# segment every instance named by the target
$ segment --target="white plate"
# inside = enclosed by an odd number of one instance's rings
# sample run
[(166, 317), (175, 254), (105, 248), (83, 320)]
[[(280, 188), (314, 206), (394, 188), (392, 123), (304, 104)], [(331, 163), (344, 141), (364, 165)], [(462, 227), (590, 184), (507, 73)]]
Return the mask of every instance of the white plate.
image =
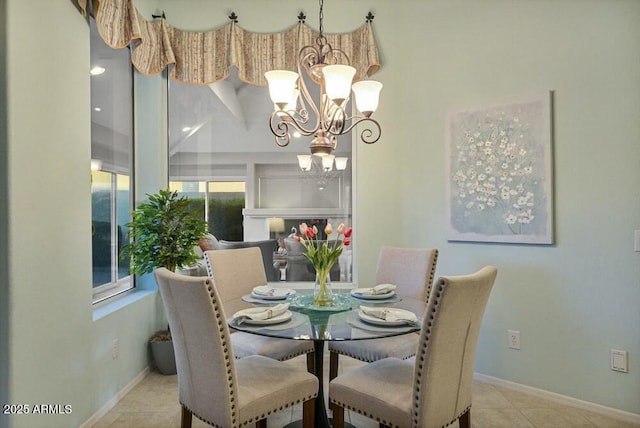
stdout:
[(351, 291), (351, 295), (359, 299), (373, 300), (377, 300), (389, 298), (395, 295), (395, 291), (391, 291), (387, 293), (383, 294), (372, 295), (368, 294), (361, 294), (362, 289), (363, 290), (368, 290), (365, 288), (356, 288), (352, 290)]
[[(262, 320), (254, 320), (247, 317), (243, 322), (243, 324), (260, 325), (268, 325), (282, 323), (287, 321), (292, 318), (292, 312), (288, 310), (287, 311), (277, 316), (268, 319)], [(236, 318), (235, 314), (233, 318)]]
[(283, 300), (290, 296), (296, 294), (296, 291), (292, 289), (282, 288), (274, 288), (274, 295), (269, 295), (257, 294), (252, 291), (251, 294), (252, 297), (264, 300)]
[[(369, 315), (365, 313), (361, 310), (359, 310), (358, 313), (359, 318), (364, 321), (372, 324), (384, 326), (398, 326), (407, 325), (408, 322), (404, 320), (394, 321), (390, 321), (379, 318)], [(401, 313), (407, 313), (408, 317), (416, 316), (412, 312), (394, 308), (394, 311), (397, 311), (401, 316)]]

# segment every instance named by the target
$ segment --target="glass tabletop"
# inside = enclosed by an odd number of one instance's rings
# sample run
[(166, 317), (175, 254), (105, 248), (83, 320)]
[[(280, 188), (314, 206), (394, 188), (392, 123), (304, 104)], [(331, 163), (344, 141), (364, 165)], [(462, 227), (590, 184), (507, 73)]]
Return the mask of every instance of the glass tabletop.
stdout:
[[(296, 290), (296, 295), (288, 299), (290, 314), (278, 318), (284, 321), (272, 324), (258, 325), (242, 322), (230, 317), (228, 323), (233, 329), (270, 337), (304, 340), (352, 340), (369, 339), (401, 335), (420, 330), (422, 315), (425, 306), (424, 302), (410, 298), (398, 298), (386, 300), (361, 300), (350, 296), (348, 290), (341, 290), (334, 293), (339, 303), (338, 307), (331, 310), (320, 308), (311, 308), (305, 304), (313, 290)], [(419, 322), (415, 324), (389, 325), (383, 321), (374, 323), (361, 319), (359, 314), (361, 305), (380, 308), (396, 308), (408, 310), (416, 314)], [(263, 303), (273, 306), (283, 301), (272, 301)], [(251, 307), (252, 303), (246, 302), (244, 307)]]

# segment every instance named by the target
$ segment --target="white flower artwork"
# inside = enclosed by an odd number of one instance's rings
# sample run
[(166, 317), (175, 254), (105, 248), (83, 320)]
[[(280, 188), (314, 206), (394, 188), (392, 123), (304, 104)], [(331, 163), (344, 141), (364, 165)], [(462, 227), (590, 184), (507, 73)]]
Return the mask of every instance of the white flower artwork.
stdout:
[(447, 125), (447, 206), (447, 240), (452, 241), (467, 241), (540, 244), (553, 244), (551, 133), (551, 93), (539, 95), (489, 106), (451, 113)]

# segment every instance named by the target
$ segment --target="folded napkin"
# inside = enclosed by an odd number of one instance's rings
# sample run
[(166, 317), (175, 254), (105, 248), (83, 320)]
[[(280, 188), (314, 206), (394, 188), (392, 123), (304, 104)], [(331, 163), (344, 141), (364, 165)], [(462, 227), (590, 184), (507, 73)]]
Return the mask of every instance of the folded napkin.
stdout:
[(386, 294), (396, 289), (396, 286), (392, 284), (388, 284), (379, 284), (372, 288), (362, 288), (358, 289), (357, 294), (366, 295), (377, 295)]
[(392, 322), (405, 321), (409, 323), (417, 323), (417, 316), (413, 313), (409, 311), (399, 309), (389, 308), (370, 307), (364, 306), (360, 306), (360, 310), (367, 315), (378, 318), (388, 321)]
[(289, 309), (289, 303), (283, 303), (274, 306), (268, 307), (260, 307), (250, 308), (239, 311), (235, 313), (233, 317), (240, 323), (245, 319), (260, 320), (266, 320), (275, 317), (284, 313)]
[(267, 285), (262, 285), (264, 286), (257, 286), (253, 288), (253, 293), (257, 295), (272, 296), (276, 293), (276, 289), (272, 287)]

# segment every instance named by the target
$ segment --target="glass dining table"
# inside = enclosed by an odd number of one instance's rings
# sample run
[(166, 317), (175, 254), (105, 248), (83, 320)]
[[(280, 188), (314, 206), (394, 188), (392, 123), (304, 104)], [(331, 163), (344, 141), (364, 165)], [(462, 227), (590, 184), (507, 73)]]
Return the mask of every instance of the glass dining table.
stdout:
[[(426, 303), (420, 300), (406, 297), (393, 296), (385, 299), (360, 299), (352, 296), (348, 289), (334, 290), (335, 302), (333, 307), (315, 307), (311, 304), (313, 299), (313, 290), (292, 288), (293, 294), (285, 298), (289, 305), (289, 313), (278, 318), (278, 322), (272, 323), (268, 320), (251, 322), (230, 317), (227, 322), (232, 329), (263, 336), (295, 340), (311, 340), (314, 344), (314, 370), (319, 382), (318, 396), (315, 401), (314, 426), (319, 428), (331, 426), (326, 410), (323, 389), (323, 369), (325, 342), (330, 341), (357, 340), (376, 339), (418, 332), (421, 327), (420, 322)], [(389, 308), (407, 310), (414, 313), (419, 321), (415, 323), (397, 321), (393, 322), (375, 318), (362, 313), (360, 306), (379, 308)], [(282, 303), (286, 300), (263, 300), (253, 295), (247, 295), (242, 298), (246, 307)], [(298, 426), (296, 421), (286, 427)]]

